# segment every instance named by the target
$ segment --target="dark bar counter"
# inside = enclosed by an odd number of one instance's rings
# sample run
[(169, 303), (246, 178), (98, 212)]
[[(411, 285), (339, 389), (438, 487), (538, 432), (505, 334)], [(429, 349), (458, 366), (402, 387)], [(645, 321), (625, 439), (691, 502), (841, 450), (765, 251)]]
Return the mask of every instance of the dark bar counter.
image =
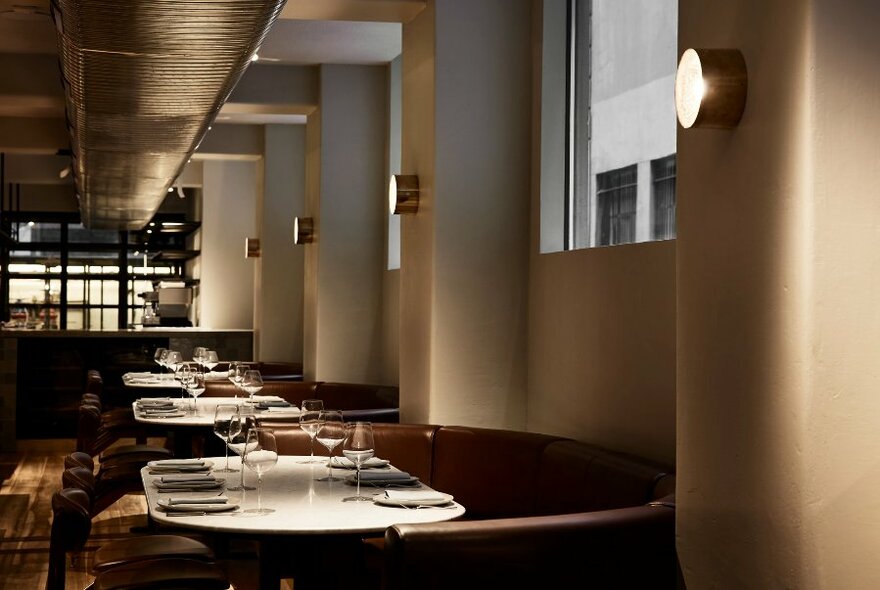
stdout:
[(104, 377), (106, 398), (125, 404), (128, 400), (121, 381), (122, 374), (129, 371), (158, 371), (159, 367), (152, 360), (156, 348), (163, 347), (180, 351), (187, 360), (191, 358), (193, 347), (204, 346), (217, 351), (220, 359), (251, 360), (253, 353), (253, 332), (249, 330), (215, 330), (199, 328), (163, 328), (94, 331), (72, 330), (0, 330), (0, 452), (15, 451), (18, 439), (75, 437), (77, 413), (88, 369), (99, 369)]

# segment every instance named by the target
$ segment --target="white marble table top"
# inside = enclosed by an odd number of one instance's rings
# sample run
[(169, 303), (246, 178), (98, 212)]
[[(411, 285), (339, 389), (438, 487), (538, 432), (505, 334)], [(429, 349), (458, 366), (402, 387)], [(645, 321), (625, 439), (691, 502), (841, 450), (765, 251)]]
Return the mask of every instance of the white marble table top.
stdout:
[[(172, 526), (228, 533), (282, 535), (360, 534), (380, 533), (393, 524), (436, 522), (458, 518), (465, 513), (465, 508), (456, 502), (451, 508), (409, 508), (384, 506), (368, 502), (342, 502), (343, 497), (354, 496), (356, 487), (344, 482), (317, 482), (315, 478), (327, 475), (326, 464), (299, 464), (306, 457), (280, 456), (278, 464), (263, 477), (262, 506), (276, 511), (266, 515), (251, 515), (242, 510), (256, 507), (257, 491), (243, 492), (225, 492), (230, 501), (240, 503), (242, 508), (234, 512), (187, 516), (169, 516), (156, 505), (159, 498), (194, 496), (210, 496), (211, 492), (182, 492), (160, 493), (152, 483), (159, 476), (151, 475), (146, 467), (141, 471), (150, 515), (156, 522)], [(364, 495), (374, 495), (385, 491), (363, 484), (360, 491)], [(256, 475), (245, 467), (247, 485), (256, 485)], [(216, 474), (237, 484), (241, 473)], [(341, 469), (333, 469), (334, 475), (343, 477), (353, 472)], [(222, 466), (224, 458), (211, 458), (216, 468)], [(230, 466), (240, 467), (240, 458), (232, 458)], [(428, 486), (412, 489), (431, 490)]]
[[(180, 381), (176, 380), (172, 373), (130, 372), (123, 374), (122, 379), (124, 386), (132, 388), (177, 389), (181, 389), (181, 385)], [(218, 372), (209, 372), (205, 374), (205, 379), (210, 382), (223, 381), (228, 380), (226, 373)]]
[[(240, 405), (247, 402), (249, 398), (241, 397), (237, 398), (225, 397), (199, 397), (196, 404), (196, 413), (192, 414), (192, 398), (184, 399), (171, 396), (170, 399), (182, 410), (187, 412), (185, 416), (166, 417), (151, 415), (145, 415), (138, 411), (135, 401), (132, 405), (136, 421), (146, 424), (170, 426), (213, 426), (213, 417), (218, 404), (233, 404)], [(256, 410), (255, 414), (258, 419), (290, 419), (299, 417), (299, 409), (295, 407), (266, 410)]]

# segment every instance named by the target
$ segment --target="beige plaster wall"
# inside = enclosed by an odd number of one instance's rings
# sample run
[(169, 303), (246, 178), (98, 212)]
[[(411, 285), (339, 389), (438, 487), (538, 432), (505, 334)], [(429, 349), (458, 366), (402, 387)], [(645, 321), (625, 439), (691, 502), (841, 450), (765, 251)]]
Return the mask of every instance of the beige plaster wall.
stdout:
[(200, 268), (200, 327), (219, 329), (252, 329), (254, 316), (254, 262), (244, 257), (245, 238), (256, 236), (256, 216), (257, 194), (260, 184), (257, 174), (258, 163), (249, 161), (205, 161), (203, 168), (203, 191)]
[(541, 189), (554, 186), (541, 179), (541, 127), (542, 1), (533, 3), (532, 36), (533, 85), (532, 196), (529, 300), (527, 429), (567, 436), (675, 464), (675, 356), (676, 352), (675, 279), (675, 241), (650, 243), (541, 254)]
[(711, 6), (697, 0), (680, 0), (680, 46), (741, 48), (749, 69), (749, 98), (741, 125), (733, 131), (679, 131), (678, 348), (678, 519), (679, 552), (688, 588), (876, 588), (880, 583), (877, 495), (880, 409), (876, 355), (880, 342), (880, 317), (876, 303), (880, 294), (880, 207), (876, 195), (880, 174), (877, 136), (880, 132), (880, 43), (876, 31), (880, 8), (870, 0), (750, 1)]

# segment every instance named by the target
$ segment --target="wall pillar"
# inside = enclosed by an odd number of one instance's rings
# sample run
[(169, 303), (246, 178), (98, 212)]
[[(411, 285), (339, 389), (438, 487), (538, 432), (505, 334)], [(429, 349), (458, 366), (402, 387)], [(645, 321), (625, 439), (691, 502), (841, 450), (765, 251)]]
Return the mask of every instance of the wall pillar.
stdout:
[(403, 29), (403, 118), (402, 173), (419, 175), (421, 191), (419, 212), (402, 220), (400, 355), (402, 420), (521, 428), (525, 426), (526, 348), (531, 132), (531, 1), (485, 0), (480, 2), (436, 0)]

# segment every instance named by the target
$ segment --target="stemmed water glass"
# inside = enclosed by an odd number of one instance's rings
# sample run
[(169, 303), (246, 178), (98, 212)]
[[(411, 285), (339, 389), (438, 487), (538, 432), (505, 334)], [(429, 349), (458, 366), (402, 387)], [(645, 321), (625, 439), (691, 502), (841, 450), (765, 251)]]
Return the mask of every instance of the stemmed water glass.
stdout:
[(240, 390), (246, 368), (242, 362), (234, 361), (229, 364), (228, 379)]
[(217, 352), (212, 350), (207, 350), (203, 356), (203, 364), (206, 369), (210, 372), (219, 362), (219, 358)]
[(253, 401), (254, 395), (260, 392), (263, 387), (263, 381), (260, 372), (257, 370), (247, 370), (244, 374), (241, 386), (249, 395), (250, 400)]
[[(160, 367), (160, 368), (164, 367), (163, 362), (163, 355), (167, 353), (167, 348), (157, 348), (154, 354), (153, 359)], [(161, 374), (161, 369), (160, 372)]]
[(193, 398), (193, 414), (197, 416), (197, 399), (206, 389), (205, 385), (204, 374), (197, 372), (193, 372), (188, 381), (186, 386), (186, 390)]
[(332, 463), (333, 449), (344, 441), (345, 437), (345, 430), (342, 413), (341, 411), (333, 410), (325, 410), (320, 413), (321, 424), (316, 435), (318, 442), (328, 449), (328, 462), (327, 460), (328, 474), (326, 477), (317, 478), (317, 481), (326, 481), (328, 482), (339, 481), (342, 479), (333, 476), (332, 471)]
[(181, 398), (185, 399), (193, 373), (189, 365), (185, 363), (181, 363), (180, 367), (176, 371), (175, 378), (181, 383)]
[(215, 409), (213, 431), (224, 442), (226, 462), (224, 469), (215, 469), (215, 472), (231, 473), (238, 470), (229, 467), (229, 450), (228, 446), (232, 438), (240, 433), (241, 429), (241, 424), (238, 418), (239, 409), (238, 405), (232, 404), (219, 404)]
[(254, 408), (249, 406), (239, 406), (238, 419), (240, 426), (239, 433), (230, 438), (229, 448), (231, 449), (241, 457), (241, 467), (240, 484), (237, 486), (226, 486), (228, 491), (254, 490), (255, 488), (250, 486), (246, 486), (244, 478), (244, 468), (246, 455), (250, 451), (251, 447), (248, 441), (248, 434), (252, 429), (256, 427), (256, 420)]
[(276, 441), (273, 430), (259, 427), (249, 429), (246, 444), (248, 450), (245, 456), (244, 461), (248, 468), (256, 472), (258, 477), (257, 493), (257, 508), (245, 510), (245, 512), (255, 514), (268, 514), (274, 512), (274, 509), (263, 508), (261, 503), (262, 475), (277, 464), (278, 456)]
[(343, 499), (343, 501), (371, 501), (372, 498), (360, 495), (360, 475), (361, 465), (369, 459), (374, 456), (374, 440), (371, 423), (367, 422), (357, 422), (346, 425), (346, 434), (342, 451), (344, 456), (355, 464), (356, 468), (356, 472), (357, 492), (355, 496), (350, 496)]
[(193, 350), (192, 357), (193, 361), (200, 367), (202, 367), (204, 354), (208, 350), (204, 347), (195, 347)]
[(303, 464), (320, 463), (323, 461), (314, 459), (314, 441), (318, 430), (321, 426), (320, 415), (323, 408), (323, 401), (316, 399), (308, 399), (301, 402), (301, 412), (299, 422), (301, 429), (305, 431), (310, 437), (310, 458), (299, 462)]

